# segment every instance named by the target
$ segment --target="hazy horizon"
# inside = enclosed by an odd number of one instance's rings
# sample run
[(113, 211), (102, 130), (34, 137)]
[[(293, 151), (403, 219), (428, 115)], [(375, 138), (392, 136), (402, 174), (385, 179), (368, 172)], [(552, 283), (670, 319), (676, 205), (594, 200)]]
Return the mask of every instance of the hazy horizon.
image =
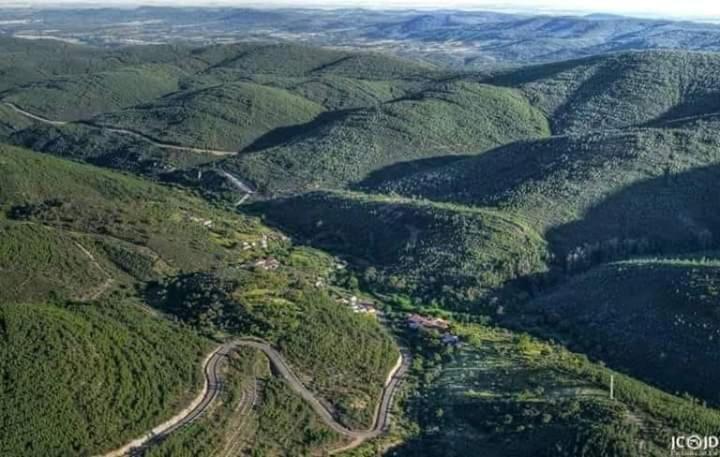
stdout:
[(633, 1), (611, 0), (589, 0), (582, 3), (566, 0), (546, 0), (542, 2), (536, 2), (525, 0), (514, 0), (506, 2), (479, 0), (457, 0), (446, 2), (423, 0), (389, 0), (385, 1), (369, 0), (317, 0), (303, 1), (269, 0), (265, 2), (229, 0), (112, 0), (100, 2), (89, 0), (27, 0), (19, 1), (9, 0), (0, 7), (103, 7), (172, 6), (183, 7), (187, 6), (273, 8), (287, 7), (298, 8), (350, 8), (354, 7), (373, 9), (460, 9), (549, 14), (575, 14), (582, 15), (596, 13), (616, 14), (630, 16), (678, 19), (711, 20), (720, 18), (720, 3), (698, 0), (680, 3), (667, 0), (637, 0)]

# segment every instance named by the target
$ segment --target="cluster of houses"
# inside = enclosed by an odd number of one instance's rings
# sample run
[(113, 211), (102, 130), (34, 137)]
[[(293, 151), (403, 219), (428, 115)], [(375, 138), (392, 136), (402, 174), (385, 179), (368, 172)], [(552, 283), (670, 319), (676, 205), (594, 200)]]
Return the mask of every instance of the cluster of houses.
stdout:
[(355, 313), (364, 314), (375, 316), (378, 314), (378, 310), (373, 304), (369, 302), (359, 301), (358, 297), (353, 296), (348, 299), (346, 298), (342, 298), (338, 301), (341, 303), (349, 306)]
[(252, 264), (254, 267), (264, 269), (262, 270), (270, 271), (278, 269), (280, 266), (280, 262), (273, 257), (268, 257), (259, 259)]
[(213, 224), (213, 220), (200, 218), (193, 216), (189, 216), (190, 221), (202, 224), (204, 227), (208, 228), (212, 228)]
[(257, 242), (250, 242), (244, 241), (242, 244), (242, 249), (245, 250), (249, 250), (255, 248), (259, 245), (260, 248), (264, 249), (268, 249), (268, 236), (265, 234), (263, 234), (261, 239), (259, 243)]
[(439, 332), (443, 343), (449, 346), (456, 346), (460, 344), (460, 340), (458, 336), (451, 333), (450, 328), (450, 324), (447, 320), (440, 318), (423, 316), (418, 314), (412, 313), (407, 316), (406, 323), (409, 328), (415, 330), (423, 330), (428, 331), (433, 330)]

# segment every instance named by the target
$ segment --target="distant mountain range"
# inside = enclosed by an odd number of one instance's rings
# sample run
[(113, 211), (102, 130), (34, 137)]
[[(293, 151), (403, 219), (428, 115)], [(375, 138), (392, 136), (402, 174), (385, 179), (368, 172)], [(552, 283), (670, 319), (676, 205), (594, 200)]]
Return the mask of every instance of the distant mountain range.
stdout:
[(657, 49), (720, 51), (720, 25), (682, 21), (643, 19), (603, 14), (580, 16), (559, 16), (447, 10), (427, 11), (375, 11), (356, 9), (321, 10), (299, 9), (179, 8), (143, 7), (134, 9), (8, 9), (3, 11), (4, 20), (0, 22), (0, 34), (34, 39), (45, 38), (99, 45), (116, 45), (186, 41), (203, 44), (241, 40), (288, 41), (355, 49), (359, 48), (384, 51), (407, 57), (420, 58), (458, 68), (483, 69), (555, 61), (617, 51)]

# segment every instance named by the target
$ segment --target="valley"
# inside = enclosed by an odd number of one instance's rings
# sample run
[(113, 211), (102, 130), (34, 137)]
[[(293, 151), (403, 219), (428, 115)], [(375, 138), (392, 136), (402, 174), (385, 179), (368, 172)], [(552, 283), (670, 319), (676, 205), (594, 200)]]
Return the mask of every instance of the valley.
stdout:
[(487, 71), (355, 50), (253, 41), (222, 44), (179, 43), (120, 47), (102, 47), (1, 37), (2, 77), (0, 85), (0, 373), (0, 455), (115, 457), (133, 452), (149, 456), (466, 456), (480, 451), (489, 456), (663, 456), (677, 433), (714, 434), (720, 424), (716, 379), (720, 282), (718, 195), (720, 85), (718, 53), (683, 50), (624, 51)]

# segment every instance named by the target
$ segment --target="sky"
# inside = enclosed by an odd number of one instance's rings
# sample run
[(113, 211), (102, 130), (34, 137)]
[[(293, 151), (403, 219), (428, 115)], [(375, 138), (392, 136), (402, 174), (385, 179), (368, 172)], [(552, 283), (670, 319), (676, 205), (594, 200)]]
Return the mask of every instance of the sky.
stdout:
[(294, 6), (299, 7), (357, 7), (386, 9), (391, 8), (452, 8), (551, 13), (611, 13), (641, 16), (703, 19), (720, 18), (720, 0), (543, 0), (537, 1), (527, 0), (382, 0), (266, 0), (261, 2), (257, 0), (77, 0), (0, 0), (0, 5), (63, 5), (67, 6), (76, 5), (96, 6), (105, 5), (133, 5), (142, 4), (165, 5), (227, 5), (262, 7)]

